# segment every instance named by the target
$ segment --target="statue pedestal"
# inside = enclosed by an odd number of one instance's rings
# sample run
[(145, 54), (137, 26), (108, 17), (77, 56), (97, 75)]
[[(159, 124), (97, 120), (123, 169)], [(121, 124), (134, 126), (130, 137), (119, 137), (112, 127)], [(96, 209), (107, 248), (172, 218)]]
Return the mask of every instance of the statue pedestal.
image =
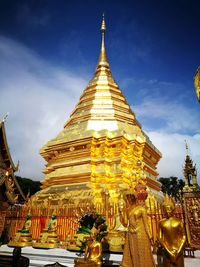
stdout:
[(48, 231), (46, 228), (40, 235), (40, 236), (39, 240), (32, 244), (32, 247), (35, 248), (42, 248), (47, 249), (54, 248), (58, 248), (58, 242), (57, 233), (55, 232), (48, 232)]
[(8, 244), (9, 247), (19, 247), (32, 246), (32, 238), (30, 233), (25, 233), (17, 232), (15, 236)]
[(101, 267), (102, 265), (102, 263), (100, 262), (90, 261), (83, 259), (75, 259), (74, 262), (75, 263), (74, 267)]
[(68, 240), (67, 245), (67, 250), (72, 251), (80, 251), (81, 250), (79, 246), (77, 244), (77, 236), (74, 236), (74, 239)]
[(75, 235), (73, 240), (69, 240), (68, 242), (67, 249), (70, 250), (75, 251), (79, 251), (84, 250), (84, 245), (83, 247), (84, 242), (86, 242), (90, 237), (90, 235), (88, 234), (81, 234), (83, 233)]
[(110, 231), (108, 234), (108, 238), (109, 250), (112, 252), (122, 252), (123, 250), (122, 246), (124, 245), (125, 241), (125, 233), (121, 231)]

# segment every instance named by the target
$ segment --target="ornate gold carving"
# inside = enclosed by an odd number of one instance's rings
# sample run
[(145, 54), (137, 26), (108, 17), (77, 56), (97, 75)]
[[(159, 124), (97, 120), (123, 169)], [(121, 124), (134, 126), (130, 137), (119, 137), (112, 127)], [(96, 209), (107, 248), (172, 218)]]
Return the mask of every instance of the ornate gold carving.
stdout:
[(7, 191), (6, 189), (6, 194), (8, 198), (8, 199), (12, 204), (16, 202), (18, 198), (18, 196), (19, 195), (15, 194), (14, 190), (15, 192), (15, 183), (12, 177), (7, 174), (6, 177), (5, 183), (6, 185)]
[(196, 249), (200, 249), (200, 189), (192, 192), (184, 192), (183, 194), (184, 202), (185, 216), (186, 224), (187, 236), (188, 242), (191, 247)]

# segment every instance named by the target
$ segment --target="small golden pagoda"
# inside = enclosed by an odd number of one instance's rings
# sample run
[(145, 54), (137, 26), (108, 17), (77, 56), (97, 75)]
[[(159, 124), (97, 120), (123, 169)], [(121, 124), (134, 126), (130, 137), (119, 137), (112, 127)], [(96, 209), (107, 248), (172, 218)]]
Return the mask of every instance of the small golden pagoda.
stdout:
[(189, 150), (187, 142), (186, 144), (186, 155), (184, 167), (183, 171), (184, 177), (185, 185), (183, 189), (184, 192), (191, 192), (195, 190), (200, 190), (200, 188), (197, 181), (197, 174), (196, 165), (194, 165), (192, 160), (189, 154)]
[(157, 164), (161, 157), (161, 154), (152, 143), (149, 138), (142, 130), (141, 126), (126, 100), (124, 95), (112, 76), (105, 49), (104, 40), (106, 28), (104, 17), (103, 18), (101, 27), (102, 39), (99, 60), (93, 77), (83, 92), (78, 103), (65, 124), (63, 129), (56, 137), (45, 144), (40, 151), (40, 153), (47, 163), (44, 171), (45, 177), (42, 183), (42, 190), (35, 195), (35, 200), (38, 204), (49, 197), (55, 204), (62, 200), (67, 203), (68, 201), (81, 203), (93, 200), (95, 204), (102, 202), (103, 197), (102, 192), (106, 194), (110, 202), (118, 203), (119, 199), (119, 191), (125, 189), (132, 185), (136, 184), (139, 180), (146, 179), (148, 188), (156, 197), (160, 197), (160, 184), (156, 179), (158, 174), (156, 168)]
[(186, 142), (186, 149), (187, 153), (186, 155), (185, 162), (183, 170), (185, 185), (183, 188), (183, 199), (184, 207), (185, 221), (187, 237), (187, 240), (191, 248), (198, 249), (200, 249), (200, 195), (200, 186), (198, 185), (197, 178), (197, 172), (196, 167), (193, 163), (193, 161), (189, 155), (188, 146)]

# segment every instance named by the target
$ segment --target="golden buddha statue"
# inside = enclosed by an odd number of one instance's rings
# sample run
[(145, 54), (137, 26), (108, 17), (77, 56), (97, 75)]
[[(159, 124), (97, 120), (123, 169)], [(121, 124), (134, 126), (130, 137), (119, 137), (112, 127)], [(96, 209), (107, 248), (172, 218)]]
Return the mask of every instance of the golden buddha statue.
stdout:
[[(114, 214), (114, 222), (113, 227), (109, 228), (107, 239), (109, 246), (109, 251), (116, 252), (121, 252), (123, 251), (123, 247), (125, 243), (125, 233), (127, 230), (127, 228), (123, 226), (120, 219), (120, 215), (118, 212), (115, 216)], [(124, 205), (123, 195), (121, 193), (119, 203), (118, 202), (119, 207), (119, 211), (121, 209), (123, 209)]]
[(52, 216), (48, 224), (48, 232), (51, 233), (57, 233), (57, 220), (56, 215), (52, 214)]
[(29, 233), (29, 230), (31, 226), (31, 217), (29, 213), (26, 217), (26, 221), (25, 219), (23, 226), (20, 230), (17, 231), (20, 233)]
[(147, 194), (145, 185), (142, 190), (134, 192), (132, 190), (125, 195), (126, 207), (125, 213), (121, 211), (121, 221), (124, 226), (128, 228), (125, 243), (121, 267), (142, 267), (146, 266), (151, 267), (155, 267), (155, 263), (153, 257), (151, 249), (152, 239), (148, 225), (148, 220), (146, 210), (144, 206)]
[(54, 248), (58, 247), (57, 229), (57, 218), (55, 214), (52, 214), (52, 215), (47, 227), (44, 229), (43, 230), (41, 234), (40, 233), (40, 237), (32, 246), (35, 248)]
[(85, 252), (84, 258), (78, 258), (74, 260), (75, 266), (76, 267), (101, 267), (102, 265), (101, 259), (102, 255), (102, 246), (101, 241), (95, 240), (97, 239), (98, 231), (94, 226), (91, 231), (91, 237), (92, 241), (90, 241), (86, 247)]
[(163, 265), (166, 267), (184, 267), (184, 254), (183, 256), (185, 241), (186, 243), (186, 236), (184, 231), (184, 227), (181, 219), (173, 217), (174, 205), (173, 199), (166, 195), (163, 203), (163, 207), (166, 215), (166, 218), (162, 219), (159, 223), (158, 228), (158, 239), (165, 252), (164, 255)]
[(195, 199), (192, 199), (192, 204), (191, 208), (192, 214), (192, 219), (194, 223), (194, 225), (199, 225), (200, 221), (199, 214), (198, 216), (199, 208), (198, 201), (195, 201)]
[(19, 229), (15, 235), (15, 236), (8, 244), (8, 246), (14, 247), (18, 247), (31, 246), (32, 244), (32, 237), (30, 232), (31, 222), (31, 217), (29, 213), (26, 217), (26, 218), (21, 229)]

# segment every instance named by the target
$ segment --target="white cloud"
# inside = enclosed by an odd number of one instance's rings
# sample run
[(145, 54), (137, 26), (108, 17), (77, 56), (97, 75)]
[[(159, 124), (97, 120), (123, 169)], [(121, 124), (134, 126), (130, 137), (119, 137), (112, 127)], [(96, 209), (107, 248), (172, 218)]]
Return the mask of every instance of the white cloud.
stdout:
[(136, 116), (140, 122), (145, 121), (146, 124), (143, 123), (143, 129), (146, 131), (152, 142), (162, 153), (162, 158), (158, 165), (159, 176), (165, 177), (174, 176), (181, 178), (183, 178), (183, 167), (186, 154), (185, 141), (186, 140), (190, 148), (190, 155), (194, 163), (197, 167), (198, 177), (200, 177), (200, 122), (199, 117), (200, 113), (200, 109), (196, 109), (185, 104), (177, 99), (173, 100), (169, 99), (168, 100), (163, 96), (152, 98), (148, 96), (144, 96), (142, 103), (141, 103), (133, 107)]
[[(167, 133), (152, 131), (147, 133), (153, 143), (162, 153), (162, 158), (159, 163), (158, 166), (159, 177), (163, 177), (176, 176), (183, 179), (183, 168), (186, 154), (185, 139), (189, 145), (189, 153), (192, 159), (194, 164), (196, 163), (197, 170), (199, 175), (197, 176), (200, 178), (200, 139), (200, 134), (192, 135), (193, 136), (188, 135), (173, 133)], [(200, 180), (199, 178), (199, 184)]]
[(76, 102), (87, 83), (80, 75), (76, 75), (64, 69), (44, 61), (36, 54), (21, 44), (1, 36), (0, 41), (0, 117), (2, 118), (8, 111), (10, 114), (6, 124), (6, 128), (8, 141), (14, 162), (20, 161), (21, 170), (19, 175), (32, 178), (41, 179), (42, 175), (41, 171), (44, 167), (44, 162), (39, 154), (39, 149), (50, 139), (56, 136), (62, 128), (69, 115), (73, 109)]
[[(177, 100), (171, 100), (165, 99), (163, 96), (155, 98), (147, 97), (138, 105), (132, 107), (137, 116), (143, 119), (143, 118), (150, 121), (154, 119), (160, 120), (163, 123), (161, 127), (162, 131), (175, 133), (178, 132), (199, 132), (200, 128), (200, 122), (199, 118), (200, 114), (200, 108), (199, 110), (189, 107), (182, 103)], [(153, 130), (154, 128), (160, 126), (152, 124), (151, 126)]]

